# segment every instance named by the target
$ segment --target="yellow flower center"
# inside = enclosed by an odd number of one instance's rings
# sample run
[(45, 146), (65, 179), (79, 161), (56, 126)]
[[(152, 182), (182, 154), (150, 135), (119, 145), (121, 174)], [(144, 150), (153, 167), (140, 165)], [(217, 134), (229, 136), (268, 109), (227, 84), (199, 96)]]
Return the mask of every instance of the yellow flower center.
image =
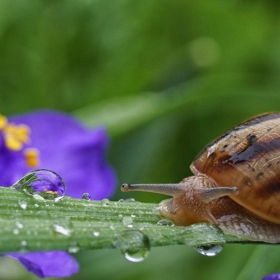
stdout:
[(24, 150), (24, 154), (26, 161), (27, 165), (30, 167), (37, 167), (39, 164), (39, 150), (35, 148), (27, 148)]
[(25, 157), (26, 163), (28, 167), (37, 167), (39, 164), (39, 153), (38, 149), (34, 148), (26, 148), (24, 149), (25, 144), (31, 143), (30, 142), (30, 129), (27, 125), (21, 124), (17, 125), (12, 123), (9, 123), (6, 117), (2, 115), (0, 115), (0, 130), (3, 134), (6, 148), (12, 151), (19, 151), (23, 150), (23, 154)]
[(44, 188), (45, 193), (55, 195), (59, 194), (58, 193), (58, 191), (53, 191), (49, 190), (46, 188)]

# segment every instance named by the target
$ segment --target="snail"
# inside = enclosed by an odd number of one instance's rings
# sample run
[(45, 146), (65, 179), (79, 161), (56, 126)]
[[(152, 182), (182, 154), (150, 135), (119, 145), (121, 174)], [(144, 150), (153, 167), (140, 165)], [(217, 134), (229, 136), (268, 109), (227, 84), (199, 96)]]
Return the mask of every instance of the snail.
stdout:
[(158, 207), (159, 212), (162, 217), (172, 221), (174, 225), (185, 226), (201, 222), (211, 223), (219, 227), (224, 233), (236, 236), (243, 239), (271, 243), (280, 243), (280, 113), (267, 113), (252, 118), (230, 130), (209, 144), (200, 152), (189, 168), (195, 175), (184, 179), (178, 184), (122, 184), (121, 190), (126, 191), (135, 190), (159, 193), (173, 196), (173, 198), (162, 201)]

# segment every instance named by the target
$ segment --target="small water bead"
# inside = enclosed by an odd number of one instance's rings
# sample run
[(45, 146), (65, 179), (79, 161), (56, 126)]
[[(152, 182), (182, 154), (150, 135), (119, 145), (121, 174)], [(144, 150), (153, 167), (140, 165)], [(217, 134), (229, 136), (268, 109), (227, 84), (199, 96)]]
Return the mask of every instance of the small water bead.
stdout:
[(132, 203), (136, 202), (134, 198), (129, 198), (122, 201), (125, 203), (131, 203), (132, 201)]
[(45, 201), (45, 199), (40, 195), (36, 193), (35, 193), (32, 195), (35, 200), (40, 201)]
[(118, 235), (117, 240), (117, 241), (113, 243), (115, 247), (119, 249), (124, 255), (126, 259), (132, 262), (140, 262), (147, 258), (149, 254), (150, 250), (150, 242), (148, 238), (145, 234), (140, 231), (136, 230), (129, 230), (123, 232)]
[(141, 210), (140, 209), (137, 213), (139, 216), (140, 217), (145, 213)]
[(24, 226), (21, 222), (17, 221), (16, 220), (15, 224), (17, 228), (22, 229)]
[(78, 243), (74, 241), (70, 243), (68, 250), (69, 253), (78, 253), (80, 251), (80, 247)]
[(199, 253), (203, 255), (208, 256), (210, 257), (215, 256), (222, 251), (223, 247), (222, 245), (206, 245), (208, 246), (204, 246), (196, 247), (195, 250)]
[(85, 193), (82, 195), (82, 199), (86, 200), (90, 200), (91, 196), (89, 193)]
[(95, 232), (94, 230), (93, 235), (97, 237), (100, 235), (100, 232), (96, 231)]
[(27, 202), (24, 200), (20, 200), (22, 199), (18, 200), (18, 202), (21, 208), (25, 210), (27, 207)]
[(138, 226), (139, 231), (140, 230), (144, 230), (145, 228), (145, 224), (143, 223), (139, 223)]
[(50, 218), (50, 214), (45, 210), (38, 210), (40, 211), (36, 212), (36, 217), (39, 218), (47, 219)]
[(105, 207), (108, 207), (110, 204), (110, 200), (105, 198), (106, 199), (102, 199), (101, 201), (101, 205)]
[(174, 226), (174, 225), (171, 221), (166, 219), (163, 219), (157, 222), (157, 225), (162, 226)]
[(115, 230), (116, 226), (115, 228), (115, 224), (111, 223), (109, 226), (109, 227), (111, 230)]
[(56, 200), (61, 197), (62, 198), (64, 197), (66, 188), (64, 183), (61, 177), (56, 173), (52, 171), (45, 169), (38, 169), (28, 173), (16, 182), (16, 183), (11, 187), (24, 192), (28, 194), (33, 196), (37, 200), (42, 200), (47, 199), (52, 200)]
[(22, 240), (20, 244), (20, 247), (19, 252), (24, 253), (25, 253), (29, 251), (29, 249), (27, 245), (27, 241), (26, 240)]
[(133, 221), (132, 217), (126, 216), (124, 216), (122, 220), (123, 225), (129, 227), (133, 227)]
[(69, 218), (60, 218), (62, 219), (57, 219), (53, 224), (54, 231), (61, 234), (66, 236), (70, 236), (72, 232), (73, 227), (71, 222)]

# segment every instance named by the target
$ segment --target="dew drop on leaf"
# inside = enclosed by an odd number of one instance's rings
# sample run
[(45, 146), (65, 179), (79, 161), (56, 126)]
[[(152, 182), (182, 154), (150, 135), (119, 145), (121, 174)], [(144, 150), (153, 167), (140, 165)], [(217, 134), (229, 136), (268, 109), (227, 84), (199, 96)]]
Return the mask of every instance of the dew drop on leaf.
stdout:
[(55, 220), (53, 224), (53, 228), (56, 233), (59, 233), (66, 236), (70, 236), (72, 232), (73, 227), (71, 222), (69, 218), (63, 218)]
[(68, 250), (69, 253), (76, 253), (80, 251), (80, 247), (78, 243), (74, 241), (70, 243)]
[(174, 226), (174, 225), (171, 221), (166, 219), (163, 219), (157, 222), (157, 225), (162, 226)]
[(90, 200), (91, 196), (89, 193), (85, 193), (82, 195), (82, 199), (86, 200)]
[(148, 238), (143, 232), (136, 230), (128, 230), (121, 233), (117, 236), (117, 240), (113, 243), (114, 246), (120, 250), (127, 260), (131, 261), (132, 262), (140, 262), (144, 260), (148, 257), (150, 250), (150, 242)]
[(137, 212), (140, 217), (145, 213), (141, 210), (140, 210)]
[(122, 219), (122, 222), (124, 226), (132, 228), (130, 227), (133, 227), (133, 218), (128, 216), (124, 216)]
[(27, 241), (26, 240), (22, 240), (20, 243), (20, 247), (19, 252), (24, 253), (28, 252), (29, 250), (27, 245)]
[(101, 200), (101, 205), (105, 207), (107, 207), (111, 204), (110, 203), (109, 199), (105, 199), (107, 198)]
[(17, 228), (22, 229), (24, 226), (21, 222), (17, 221), (16, 220), (15, 224)]
[(111, 230), (115, 230), (116, 226), (115, 228), (115, 224), (111, 223), (109, 226), (109, 227)]
[(64, 197), (66, 188), (64, 182), (60, 176), (56, 173), (52, 171), (45, 169), (38, 169), (28, 173), (20, 179), (14, 184), (10, 187), (24, 192), (28, 194), (33, 196), (36, 200), (46, 200), (44, 199), (58, 201)]
[(136, 202), (134, 198), (128, 198), (123, 201), (125, 203), (129, 203), (134, 202), (132, 203)]
[(18, 202), (21, 208), (25, 210), (27, 207), (27, 202), (24, 200), (20, 199), (19, 201), (18, 199)]
[(208, 256), (210, 257), (215, 256), (222, 251), (223, 247), (222, 245), (208, 245), (204, 246), (196, 247), (195, 250), (199, 253), (203, 255)]

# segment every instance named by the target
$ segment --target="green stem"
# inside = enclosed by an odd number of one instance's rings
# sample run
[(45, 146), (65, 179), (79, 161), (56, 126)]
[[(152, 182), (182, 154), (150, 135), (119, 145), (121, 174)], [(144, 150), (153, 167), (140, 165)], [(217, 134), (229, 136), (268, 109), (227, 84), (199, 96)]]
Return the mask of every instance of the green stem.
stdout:
[(222, 234), (220, 230), (213, 226), (208, 224), (199, 224), (188, 227), (166, 226), (156, 224), (162, 219), (158, 216), (155, 204), (134, 202), (114, 202), (106, 200), (100, 201), (91, 201), (66, 197), (62, 201), (54, 202), (49, 200), (41, 201), (37, 201), (32, 197), (22, 192), (7, 188), (0, 187), (0, 252), (28, 251), (68, 250), (72, 252), (79, 250), (107, 248), (114, 248), (119, 235), (125, 231), (135, 230), (140, 231), (148, 236), (151, 246), (159, 246), (179, 244), (185, 244), (191, 246), (202, 246), (212, 244), (222, 244), (226, 242), (240, 242), (239, 239)]

